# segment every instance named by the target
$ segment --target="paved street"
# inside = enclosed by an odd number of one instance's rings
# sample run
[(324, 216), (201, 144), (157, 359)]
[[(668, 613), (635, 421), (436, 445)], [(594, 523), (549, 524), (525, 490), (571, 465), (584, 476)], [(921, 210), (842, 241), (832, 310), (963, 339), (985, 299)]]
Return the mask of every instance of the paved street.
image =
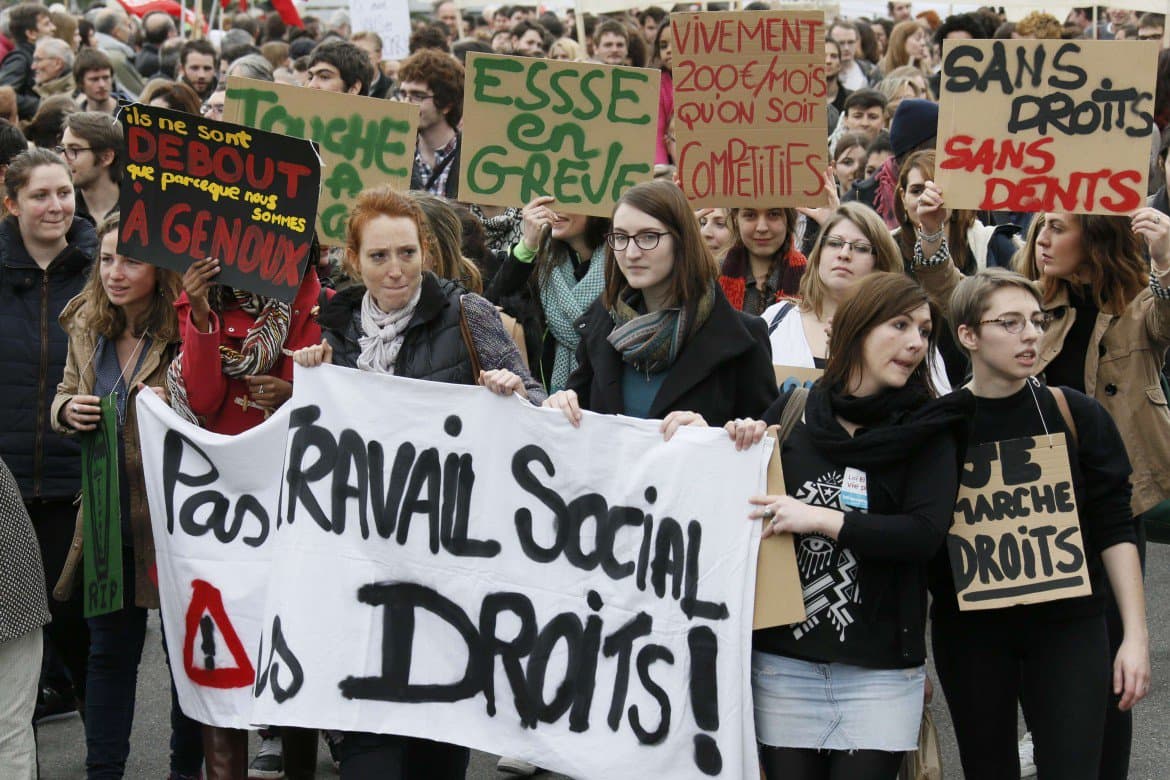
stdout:
[[(1134, 755), (1129, 776), (1135, 780), (1166, 780), (1170, 775), (1170, 690), (1170, 576), (1170, 545), (1151, 544), (1149, 551), (1147, 584), (1154, 681), (1150, 695), (1139, 707), (1135, 725)], [(169, 737), (169, 698), (156, 615), (151, 619), (139, 682), (136, 717), (131, 743), (131, 754), (126, 777), (161, 780), (167, 775), (167, 745)], [(45, 780), (77, 780), (84, 776), (84, 740), (80, 719), (76, 718), (44, 725), (39, 731), (41, 777)], [(946, 778), (960, 778), (957, 755), (944, 704), (936, 700), (935, 711), (942, 735)], [(494, 756), (475, 754), (469, 777), (478, 780), (497, 777)], [(322, 747), (319, 777), (325, 780), (336, 776)]]

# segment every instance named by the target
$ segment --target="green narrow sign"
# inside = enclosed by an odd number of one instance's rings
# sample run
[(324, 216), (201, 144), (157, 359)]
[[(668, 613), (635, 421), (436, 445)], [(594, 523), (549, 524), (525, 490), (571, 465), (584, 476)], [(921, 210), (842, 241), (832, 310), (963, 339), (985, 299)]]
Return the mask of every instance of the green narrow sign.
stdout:
[(123, 604), (122, 542), (116, 397), (112, 393), (101, 400), (101, 419), (96, 430), (82, 436), (82, 493), (84, 564), (84, 616), (92, 617), (119, 610)]

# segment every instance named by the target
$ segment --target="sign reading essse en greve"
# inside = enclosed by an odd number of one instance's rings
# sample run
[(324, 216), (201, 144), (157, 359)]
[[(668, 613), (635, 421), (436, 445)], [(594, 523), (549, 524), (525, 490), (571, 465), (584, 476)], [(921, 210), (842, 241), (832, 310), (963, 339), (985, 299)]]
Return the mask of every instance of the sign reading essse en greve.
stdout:
[(321, 172), (319, 159), (311, 143), (295, 138), (254, 130), (162, 108), (134, 104), (120, 115), (127, 151), (124, 180), (119, 199), (120, 223), (118, 253), (183, 273), (195, 261), (214, 256), (222, 262), (218, 282), (264, 296), (292, 302), (309, 259)]
[(1151, 134), (1154, 130), (1154, 107), (1157, 43), (1067, 40), (951, 40), (945, 42), (938, 129), (936, 178), (951, 208), (1032, 212), (1057, 211), (1090, 214), (1127, 214), (1145, 203)]
[(654, 157), (660, 73), (652, 70), (618, 66), (470, 53), (467, 59), (464, 122), (460, 167), (460, 201), (513, 207), (545, 194), (555, 198), (557, 208), (572, 213), (608, 217), (624, 190), (651, 177)]

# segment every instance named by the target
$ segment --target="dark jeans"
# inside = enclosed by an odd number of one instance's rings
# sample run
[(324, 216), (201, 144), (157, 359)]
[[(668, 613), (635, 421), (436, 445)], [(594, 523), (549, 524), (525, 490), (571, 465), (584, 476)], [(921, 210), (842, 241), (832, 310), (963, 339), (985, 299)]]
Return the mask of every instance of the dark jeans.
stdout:
[[(1117, 708), (1121, 697), (1113, 694), (1111, 685), (1105, 720), (1103, 749), (1101, 754), (1099, 780), (1126, 780), (1129, 775), (1133, 727), (1133, 711), (1122, 712)], [(1106, 619), (1111, 665), (1123, 639), (1123, 627), (1120, 612), (1111, 588), (1106, 577)], [(1135, 519), (1139, 554), (1144, 572), (1146, 553), (1146, 535), (1144, 518), (1140, 515)]]
[(72, 542), (77, 513), (71, 499), (32, 500), (26, 504), (38, 540), (43, 566), (52, 621), (45, 627), (46, 637), (68, 672), (76, 697), (83, 702), (86, 694), (86, 679), (89, 633), (83, 613), (81, 583), (78, 582), (70, 599), (64, 602), (55, 600), (51, 594), (63, 569)]
[[(86, 708), (87, 779), (123, 778), (129, 747), (129, 741), (134, 715), (137, 678), (145, 639), (147, 610), (135, 605), (134, 560), (132, 548), (123, 548), (123, 608), (115, 612), (89, 618), (90, 646)], [(199, 724), (181, 714), (172, 682), (172, 706), (171, 769), (182, 774), (198, 774), (202, 762), (202, 750)]]
[(1105, 716), (1104, 712), (1111, 684), (1111, 663), (1103, 616), (1099, 615), (1056, 622), (1036, 622), (1021, 616), (990, 612), (938, 617), (932, 622), (932, 640), (935, 664), (953, 722), (966, 780), (1018, 780), (1020, 771), (1017, 744), (1017, 702), (1021, 702), (1033, 737), (1038, 777), (1062, 780), (1094, 780), (1100, 758)]
[(400, 736), (354, 732), (344, 732), (338, 744), (341, 780), (464, 780), (469, 763), (470, 753), (469, 748), (423, 739)]

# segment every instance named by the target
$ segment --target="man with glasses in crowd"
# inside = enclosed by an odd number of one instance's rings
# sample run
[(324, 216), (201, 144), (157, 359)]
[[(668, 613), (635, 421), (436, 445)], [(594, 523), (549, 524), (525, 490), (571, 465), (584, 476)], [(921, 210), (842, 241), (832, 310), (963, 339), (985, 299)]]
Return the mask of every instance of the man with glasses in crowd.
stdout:
[(400, 88), (396, 94), (398, 99), (413, 103), (419, 107), (418, 135), (410, 189), (424, 191), (453, 200), (457, 199), (461, 141), (461, 135), (457, 129), (462, 119), (464, 78), (464, 68), (453, 56), (434, 50), (423, 49), (404, 60), (399, 71)]
[(828, 31), (828, 38), (836, 42), (839, 50), (840, 66), (839, 81), (847, 90), (854, 91), (870, 86), (873, 82), (877, 66), (857, 57), (860, 46), (860, 36), (856, 25), (849, 20), (836, 19)]
[(73, 175), (77, 214), (89, 217), (99, 224), (111, 213), (117, 210), (122, 168), (120, 160), (123, 148), (122, 126), (108, 114), (99, 112), (78, 112), (66, 117), (61, 146), (55, 150), (64, 157)]

